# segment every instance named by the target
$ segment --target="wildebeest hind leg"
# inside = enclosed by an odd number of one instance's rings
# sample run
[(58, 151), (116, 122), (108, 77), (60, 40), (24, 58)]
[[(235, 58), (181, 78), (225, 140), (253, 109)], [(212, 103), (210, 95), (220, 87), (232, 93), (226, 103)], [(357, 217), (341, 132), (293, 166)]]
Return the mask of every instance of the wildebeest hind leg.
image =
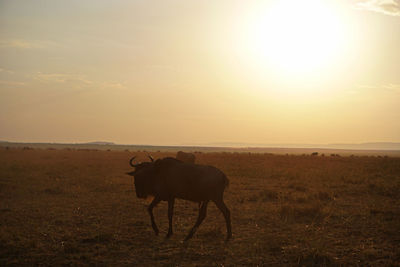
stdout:
[(214, 200), (214, 202), (216, 205), (220, 210), (223, 214), (225, 218), (227, 231), (227, 236), (226, 240), (229, 240), (232, 236), (231, 225), (230, 212), (228, 208), (226, 206), (222, 199), (220, 200)]
[(151, 203), (148, 208), (148, 213), (149, 211), (152, 227), (156, 235), (158, 235), (159, 231), (157, 226), (154, 220), (153, 209), (160, 201), (160, 199), (156, 198), (155, 197)]
[(169, 238), (172, 234), (173, 233), (172, 226), (173, 211), (174, 207), (174, 201), (175, 199), (173, 198), (168, 200), (168, 211), (169, 227), (168, 232), (166, 236), (166, 238)]
[(189, 240), (194, 234), (199, 226), (202, 222), (206, 216), (207, 210), (207, 206), (209, 201), (207, 200), (203, 202), (202, 203), (199, 211), (199, 215), (197, 220), (195, 224), (185, 239), (185, 241)]

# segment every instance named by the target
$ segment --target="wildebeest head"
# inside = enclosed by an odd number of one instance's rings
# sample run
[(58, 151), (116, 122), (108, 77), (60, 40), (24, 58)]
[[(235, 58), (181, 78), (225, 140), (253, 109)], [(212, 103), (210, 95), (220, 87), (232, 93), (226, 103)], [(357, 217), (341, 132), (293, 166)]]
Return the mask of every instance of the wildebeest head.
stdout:
[(134, 177), (134, 181), (136, 192), (137, 198), (145, 198), (150, 195), (153, 195), (154, 191), (155, 168), (155, 163), (153, 158), (150, 155), (151, 162), (145, 162), (133, 164), (134, 156), (130, 161), (130, 165), (135, 168), (135, 170), (126, 174), (130, 175)]

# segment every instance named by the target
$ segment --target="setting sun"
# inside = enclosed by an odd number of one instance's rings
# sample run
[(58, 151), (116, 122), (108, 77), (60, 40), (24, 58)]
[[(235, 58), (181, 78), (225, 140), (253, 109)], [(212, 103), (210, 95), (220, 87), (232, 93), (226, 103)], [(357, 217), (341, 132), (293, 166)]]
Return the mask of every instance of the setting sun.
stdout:
[(260, 9), (249, 18), (243, 34), (245, 46), (243, 49), (244, 53), (249, 53), (253, 61), (262, 68), (269, 64), (278, 75), (286, 75), (297, 76), (314, 74), (319, 75), (322, 69), (326, 68), (331, 69), (338, 62), (338, 58), (342, 57), (346, 43), (346, 34), (343, 16), (339, 12), (337, 7), (331, 6), (328, 2), (308, 0), (306, 1), (286, 1), (275, 1), (264, 6), (258, 7)]

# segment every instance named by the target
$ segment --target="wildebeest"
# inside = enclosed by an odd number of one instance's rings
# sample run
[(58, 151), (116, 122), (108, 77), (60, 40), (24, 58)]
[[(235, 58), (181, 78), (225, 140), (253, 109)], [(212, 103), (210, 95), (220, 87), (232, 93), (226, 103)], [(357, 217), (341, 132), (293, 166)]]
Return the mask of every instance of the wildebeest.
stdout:
[(195, 163), (195, 155), (191, 153), (187, 153), (182, 151), (178, 151), (176, 156), (176, 160), (177, 159), (183, 162), (190, 163)]
[(175, 198), (187, 200), (201, 203), (197, 220), (195, 224), (184, 240), (190, 239), (194, 234), (199, 226), (206, 217), (207, 206), (210, 200), (213, 201), (220, 210), (225, 218), (227, 231), (227, 240), (231, 238), (232, 234), (231, 227), (230, 212), (223, 200), (224, 189), (228, 186), (229, 181), (225, 174), (220, 170), (212, 166), (201, 165), (188, 163), (169, 157), (152, 161), (135, 164), (132, 163), (135, 157), (130, 160), (130, 164), (136, 170), (126, 173), (134, 177), (134, 181), (137, 198), (145, 198), (148, 196), (155, 196), (148, 208), (149, 213), (153, 230), (157, 236), (159, 231), (154, 219), (153, 212), (153, 208), (161, 201), (168, 201), (168, 210), (169, 228), (166, 238), (172, 236), (172, 221)]

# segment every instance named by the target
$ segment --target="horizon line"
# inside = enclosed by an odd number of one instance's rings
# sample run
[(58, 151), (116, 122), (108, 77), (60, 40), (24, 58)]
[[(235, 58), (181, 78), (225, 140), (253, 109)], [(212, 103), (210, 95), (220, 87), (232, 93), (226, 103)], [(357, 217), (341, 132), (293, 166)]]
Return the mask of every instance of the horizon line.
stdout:
[[(237, 149), (246, 148), (291, 148), (324, 149), (355, 149), (368, 150), (366, 149), (375, 150), (400, 150), (400, 142), (391, 141), (389, 142), (373, 142), (351, 143), (280, 143), (252, 143), (230, 142), (213, 142), (202, 144), (170, 144), (166, 145), (150, 144), (129, 144), (117, 143), (109, 141), (100, 141), (78, 142), (32, 142), (10, 141), (0, 140), (0, 143), (29, 144), (44, 144), (67, 145), (95, 145), (104, 146), (108, 145), (123, 146), (158, 147), (188, 147), (211, 148), (239, 148)], [(384, 144), (385, 148), (371, 147), (371, 148), (364, 147), (366, 146), (379, 146)], [(365, 148), (360, 148), (361, 145)], [(344, 147), (346, 148), (340, 148), (340, 146)]]

